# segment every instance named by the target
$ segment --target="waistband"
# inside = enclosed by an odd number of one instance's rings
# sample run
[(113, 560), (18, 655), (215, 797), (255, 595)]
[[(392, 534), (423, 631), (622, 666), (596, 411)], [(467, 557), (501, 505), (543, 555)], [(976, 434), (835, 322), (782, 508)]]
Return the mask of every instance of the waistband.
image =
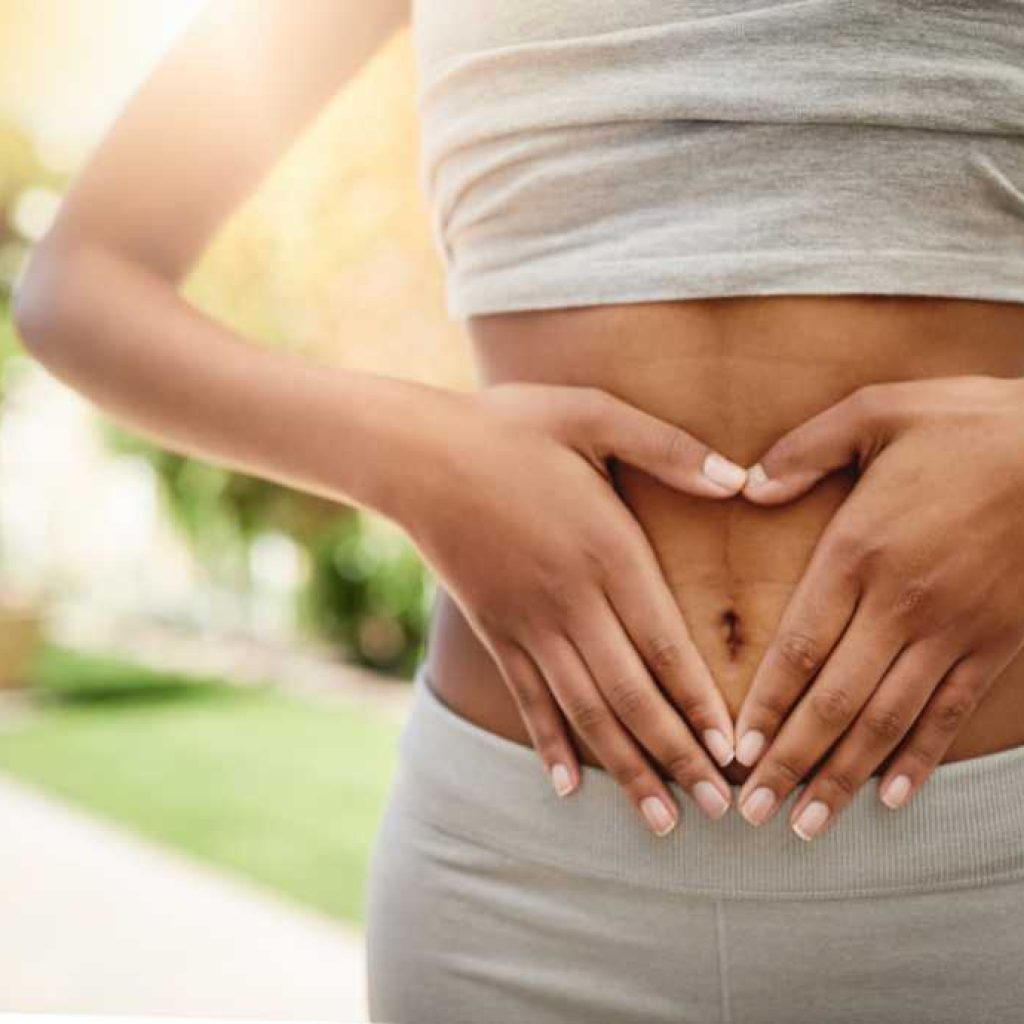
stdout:
[(519, 858), (560, 866), (570, 871), (678, 892), (720, 898), (840, 898), (961, 888), (1024, 877), (1024, 747), (940, 766), (908, 806), (895, 812), (880, 804), (874, 781), (862, 788), (831, 831), (807, 844), (788, 828), (788, 810), (799, 794), (795, 792), (769, 822), (755, 830), (733, 809), (716, 823), (705, 818), (675, 781), (666, 782), (683, 811), (680, 823), (667, 837), (654, 837), (613, 778), (602, 769), (581, 764), (581, 784), (573, 795), (560, 799), (553, 790), (535, 750), (485, 730), (454, 712), (432, 691), (423, 662), (416, 672), (412, 704), (401, 734), (394, 797), (400, 811), (440, 829)]

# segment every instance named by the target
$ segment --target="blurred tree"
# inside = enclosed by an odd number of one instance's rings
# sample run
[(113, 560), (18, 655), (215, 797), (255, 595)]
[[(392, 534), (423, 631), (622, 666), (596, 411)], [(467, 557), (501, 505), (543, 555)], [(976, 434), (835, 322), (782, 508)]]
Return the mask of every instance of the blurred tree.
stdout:
[(312, 556), (312, 575), (302, 605), (306, 618), (320, 635), (342, 643), (347, 650), (357, 651), (363, 663), (410, 677), (424, 651), (430, 604), (434, 591), (432, 578), (426, 573), (416, 551), (401, 534), (383, 520), (359, 514), (338, 519), (334, 525), (315, 538), (309, 549)]

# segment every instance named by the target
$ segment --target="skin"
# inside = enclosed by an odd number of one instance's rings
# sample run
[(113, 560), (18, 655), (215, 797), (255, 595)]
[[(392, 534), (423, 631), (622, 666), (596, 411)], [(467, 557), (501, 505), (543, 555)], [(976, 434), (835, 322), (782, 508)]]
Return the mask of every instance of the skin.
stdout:
[[(378, 512), (404, 527), (441, 582), (428, 655), (430, 685), (455, 711), (485, 728), (535, 748), (555, 787), (568, 795), (579, 785), (581, 761), (611, 771), (650, 829), (664, 835), (680, 820), (671, 779), (710, 817), (719, 817), (744, 769), (732, 761), (733, 718), (807, 758), (838, 737), (799, 718), (801, 689), (775, 671), (790, 625), (825, 601), (835, 617), (819, 636), (823, 655), (836, 644), (843, 604), (832, 581), (854, 572), (831, 556), (827, 529), (842, 509), (845, 537), (884, 521), (894, 491), (914, 508), (901, 477), (948, 464), (949, 440), (961, 437), (962, 407), (929, 400), (925, 386), (964, 396), (963, 386), (933, 379), (968, 376), (1007, 386), (1024, 368), (1020, 305), (858, 296), (780, 296), (600, 307), (479, 318), (468, 325), (484, 388), (472, 395), (314, 365), (298, 357), (254, 347), (185, 303), (178, 289), (209, 238), (319, 109), (409, 15), (400, 2), (240, 2), (212, 4), (134, 97), (75, 183), (17, 290), (15, 315), (24, 340), (40, 362), (122, 422), (171, 448)], [(928, 595), (920, 566), (944, 568), (944, 594), (965, 597), (999, 577), (1002, 621), (1014, 618), (1005, 549), (1021, 550), (1010, 514), (1016, 492), (1002, 484), (1016, 455), (1012, 430), (1004, 444), (970, 469), (975, 504), (945, 504), (934, 468), (924, 540), (894, 531), (868, 561), (878, 567), (893, 553), (891, 573), (858, 577), (866, 593)], [(1012, 657), (946, 733), (952, 740), (932, 760), (972, 756), (1024, 742), (1022, 664)], [(924, 408), (916, 427), (893, 433), (845, 505), (857, 475), (837, 459), (874, 448), (864, 419), (840, 417), (826, 448), (784, 435), (867, 386), (906, 382), (889, 408)], [(953, 604), (914, 598), (969, 654), (994, 630), (957, 631)], [(991, 537), (972, 563), (937, 543), (953, 524)], [(907, 618), (907, 632), (858, 630), (864, 650), (927, 638), (924, 622)], [(848, 754), (851, 781), (875, 771), (877, 746)], [(782, 687), (796, 710), (783, 727), (754, 713), (780, 703)], [(776, 490), (739, 494), (758, 458)], [(1012, 418), (1010, 392), (999, 390), (1000, 430)], [(772, 743), (756, 771), (782, 764)], [(872, 678), (859, 674), (856, 695), (868, 695)], [(894, 580), (916, 567), (902, 591)]]
[(835, 469), (854, 464), (860, 473), (856, 487), (821, 536), (811, 563), (786, 608), (778, 638), (759, 667), (739, 717), (739, 736), (750, 732), (771, 742), (741, 794), (741, 809), (755, 824), (765, 820), (799, 780), (812, 776), (790, 813), (793, 824), (806, 839), (824, 833), (872, 772), (888, 761), (880, 789), (887, 806), (900, 807), (922, 786), (1024, 642), (1024, 555), (1019, 518), (1024, 502), (1024, 382), (971, 375), (926, 382), (877, 384), (864, 388), (778, 440), (761, 460), (765, 472), (747, 483), (746, 497), (767, 504), (794, 499)]
[[(803, 782), (814, 780), (791, 816), (819, 797), (835, 819), (857, 790), (887, 766), (868, 722), (885, 721), (889, 735), (922, 719), (883, 781), (908, 769), (916, 792), (935, 764), (994, 752), (1024, 743), (1024, 658), (1008, 655), (1022, 617), (1012, 587), (1021, 545), (1016, 480), (1024, 405), (1016, 405), (1024, 362), (1024, 306), (1004, 303), (875, 296), (773, 296), (543, 312), (482, 318), (470, 324), (485, 383), (525, 379), (600, 386), (697, 434), (741, 465), (763, 464), (779, 487), (711, 504), (671, 490), (626, 466), (617, 475), (621, 495), (646, 532), (694, 642), (727, 700), (739, 738), (755, 727), (778, 739), (739, 794), (740, 809), (761, 780), (775, 791), (776, 804)], [(922, 569), (942, 576), (962, 621), (945, 638), (965, 652), (982, 630), (1005, 620), (1002, 666), (969, 701), (937, 697), (929, 712), (901, 705), (899, 721), (865, 711), (858, 734), (839, 746), (840, 782), (830, 781), (837, 764), (815, 766), (838, 737), (838, 723), (819, 722), (805, 710), (778, 729), (817, 669), (796, 637), (819, 635), (803, 620), (816, 612), (830, 623), (815, 647), (822, 665), (850, 614), (850, 599), (838, 590), (851, 571), (830, 547), (836, 534), (852, 549), (851, 532), (863, 538), (880, 600), (831, 674), (862, 696), (878, 682), (860, 668), (879, 646), (898, 644), (903, 626), (881, 598), (888, 593), (909, 620), (933, 606)], [(461, 714), (513, 741), (530, 742), (497, 672), (442, 592), (428, 652), (428, 676), (434, 689)], [(909, 422), (917, 409), (926, 425), (888, 433), (873, 419), (874, 433), (847, 412), (876, 402), (891, 410), (885, 424)], [(904, 674), (897, 702), (936, 688), (926, 663), (920, 675)], [(858, 444), (869, 454), (888, 437), (889, 455), (858, 478)], [(732, 782), (743, 783), (750, 768), (735, 761), (724, 772)], [(582, 737), (574, 737), (584, 763), (598, 764)], [(963, 537), (986, 536), (966, 560)], [(812, 444), (823, 432), (832, 446)]]

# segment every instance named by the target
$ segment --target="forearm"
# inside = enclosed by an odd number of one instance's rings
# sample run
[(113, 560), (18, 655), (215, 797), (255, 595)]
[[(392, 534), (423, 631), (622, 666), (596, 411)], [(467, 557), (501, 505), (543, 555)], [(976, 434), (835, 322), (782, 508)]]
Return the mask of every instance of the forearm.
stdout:
[(100, 406), (116, 420), (169, 448), (314, 493), (366, 507), (395, 519), (410, 481), (410, 467), (422, 465), (433, 434), (443, 429), (441, 412), (455, 408), (460, 395), (419, 384), (332, 368), (298, 356), (249, 343), (187, 304), (172, 284), (140, 265), (98, 248), (69, 254), (38, 254), (17, 294), (16, 314), (22, 335), (33, 354), (53, 373)]

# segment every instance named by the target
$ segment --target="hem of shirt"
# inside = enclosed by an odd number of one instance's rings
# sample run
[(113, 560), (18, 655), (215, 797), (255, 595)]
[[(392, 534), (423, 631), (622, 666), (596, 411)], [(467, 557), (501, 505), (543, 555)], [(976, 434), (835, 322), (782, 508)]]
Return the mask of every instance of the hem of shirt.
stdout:
[(472, 275), (449, 271), (446, 288), (448, 314), (457, 320), (483, 314), (673, 300), (788, 294), (853, 294), (921, 296), (1024, 303), (1024, 259), (978, 253), (947, 253), (877, 250), (833, 250), (803, 254), (767, 250), (742, 253), (698, 255), (672, 258), (575, 263), (570, 269), (536, 263), (525, 269), (512, 269)]

